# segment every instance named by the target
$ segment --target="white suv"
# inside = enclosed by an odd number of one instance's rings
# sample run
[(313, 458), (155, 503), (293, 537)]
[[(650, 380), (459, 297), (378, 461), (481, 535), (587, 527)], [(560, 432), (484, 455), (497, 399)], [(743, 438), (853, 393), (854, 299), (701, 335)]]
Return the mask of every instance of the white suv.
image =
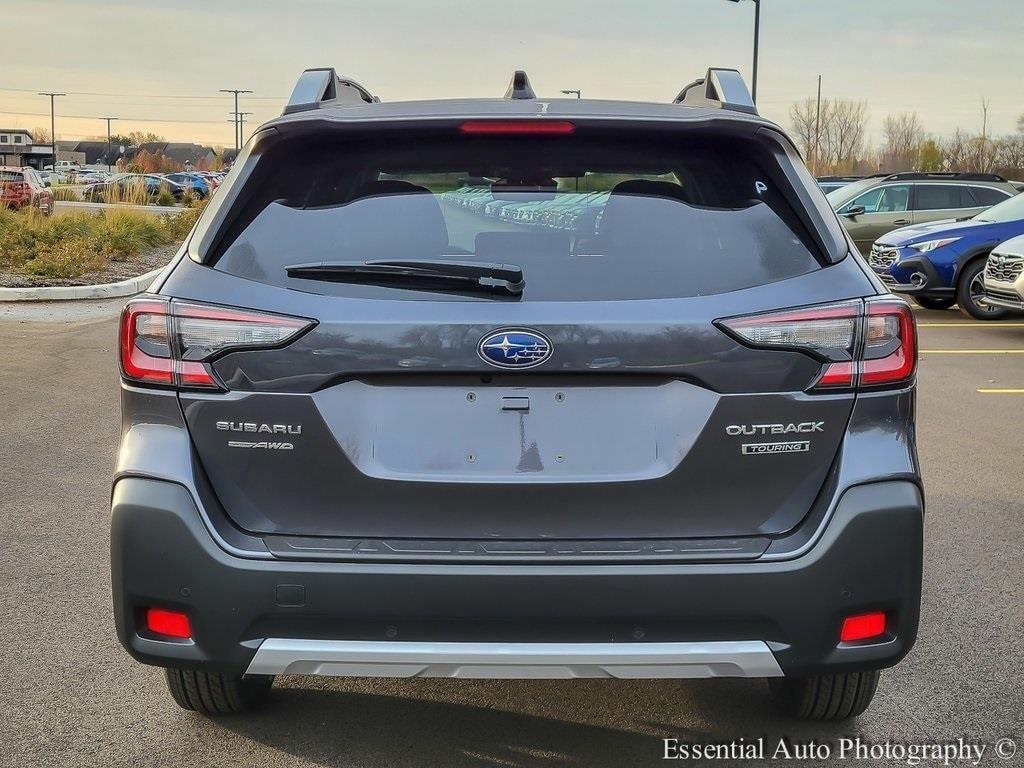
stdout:
[(995, 248), (988, 257), (984, 274), (985, 303), (1002, 308), (1024, 311), (1024, 235), (1009, 239)]

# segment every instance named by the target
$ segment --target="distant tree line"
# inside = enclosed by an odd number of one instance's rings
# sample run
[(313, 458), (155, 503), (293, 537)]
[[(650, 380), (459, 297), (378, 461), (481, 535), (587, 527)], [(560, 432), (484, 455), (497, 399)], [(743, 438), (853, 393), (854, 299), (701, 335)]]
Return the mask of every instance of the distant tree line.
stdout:
[(927, 134), (917, 112), (887, 114), (882, 123), (883, 142), (877, 149), (867, 142), (866, 131), (869, 114), (867, 102), (842, 99), (823, 99), (819, 115), (815, 99), (810, 98), (792, 104), (789, 114), (792, 134), (809, 167), (819, 176), (870, 173), (880, 171), (991, 172), (1015, 179), (1024, 179), (1024, 114), (1017, 120), (1017, 132), (1002, 136), (989, 136), (984, 120), (980, 133), (958, 128), (950, 137), (937, 137)]

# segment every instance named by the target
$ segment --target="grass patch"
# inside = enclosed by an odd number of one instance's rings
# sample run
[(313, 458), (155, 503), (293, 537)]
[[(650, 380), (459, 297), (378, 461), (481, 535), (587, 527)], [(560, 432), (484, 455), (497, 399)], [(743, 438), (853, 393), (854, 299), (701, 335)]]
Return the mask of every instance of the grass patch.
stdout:
[(46, 218), (33, 209), (18, 211), (0, 210), (0, 270), (37, 277), (76, 278), (84, 274), (101, 271), (110, 261), (127, 261), (150, 248), (182, 242), (202, 212), (202, 206), (188, 208), (173, 216), (157, 216), (124, 209), (115, 209), (94, 213), (74, 213)]

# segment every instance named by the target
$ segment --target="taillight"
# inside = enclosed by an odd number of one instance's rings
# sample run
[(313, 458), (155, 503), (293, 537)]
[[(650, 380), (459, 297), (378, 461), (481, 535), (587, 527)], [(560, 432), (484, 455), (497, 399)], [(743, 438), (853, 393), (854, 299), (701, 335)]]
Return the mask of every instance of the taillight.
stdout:
[(719, 325), (748, 346), (761, 349), (782, 349), (802, 352), (822, 362), (822, 368), (809, 388), (813, 390), (848, 389), (858, 386), (865, 387), (888, 386), (909, 382), (915, 374), (917, 354), (915, 321), (908, 305), (902, 301), (890, 299), (873, 299), (863, 302), (849, 302), (741, 317), (719, 321)]
[(867, 311), (863, 360), (861, 364), (860, 386), (888, 385), (910, 380), (914, 375), (917, 359), (916, 324), (911, 310), (903, 301), (880, 300), (866, 302)]
[(279, 346), (287, 343), (313, 325), (313, 321), (268, 313), (146, 297), (129, 301), (121, 315), (119, 348), (121, 375), (127, 381), (180, 387), (214, 389), (223, 388), (209, 364), (225, 352)]

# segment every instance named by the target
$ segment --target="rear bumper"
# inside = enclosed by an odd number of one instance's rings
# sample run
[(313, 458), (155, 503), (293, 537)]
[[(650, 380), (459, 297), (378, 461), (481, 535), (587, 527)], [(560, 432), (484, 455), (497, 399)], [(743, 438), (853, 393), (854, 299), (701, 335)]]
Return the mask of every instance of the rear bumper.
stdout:
[[(801, 675), (882, 667), (894, 664), (909, 651), (916, 637), (921, 587), (923, 504), (918, 486), (908, 481), (875, 482), (846, 490), (818, 542), (800, 557), (785, 561), (705, 564), (497, 565), (303, 562), (237, 557), (217, 546), (184, 485), (128, 476), (115, 484), (112, 505), (112, 576), (116, 625), (120, 641), (136, 659), (145, 663), (242, 672), (342, 674), (364, 676), (425, 675), (491, 677), (668, 677)], [(139, 616), (149, 605), (182, 610), (190, 615), (194, 640), (182, 642), (160, 641), (139, 633)], [(882, 641), (840, 645), (838, 628), (846, 614), (878, 610), (887, 612), (889, 633)]]

